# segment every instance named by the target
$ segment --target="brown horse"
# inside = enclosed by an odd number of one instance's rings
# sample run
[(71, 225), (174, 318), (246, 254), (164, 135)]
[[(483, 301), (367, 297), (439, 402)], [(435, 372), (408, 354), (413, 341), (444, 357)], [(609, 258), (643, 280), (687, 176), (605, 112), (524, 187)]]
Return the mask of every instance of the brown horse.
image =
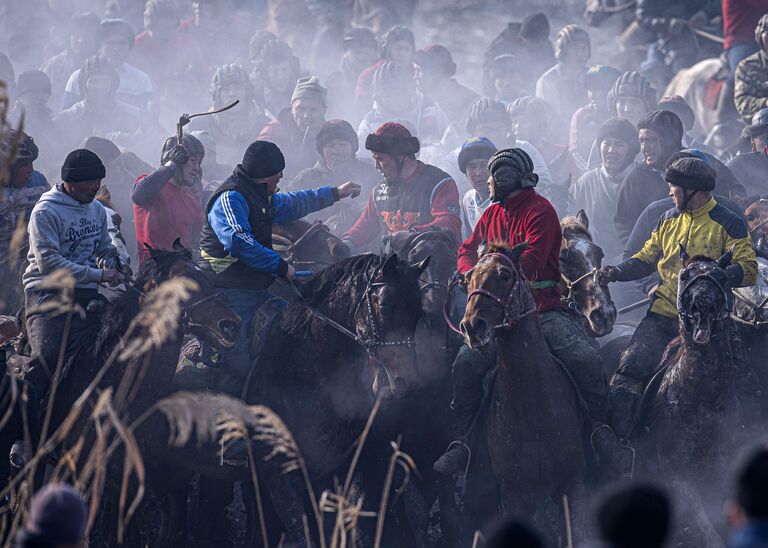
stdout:
[(568, 306), (581, 315), (586, 332), (593, 337), (600, 337), (611, 333), (617, 314), (616, 308), (613, 302), (607, 285), (600, 285), (595, 282), (594, 273), (602, 266), (603, 250), (595, 244), (589, 232), (589, 220), (583, 208), (574, 216), (565, 217), (561, 223), (563, 237), (560, 253), (561, 276), (565, 287), (565, 300)]
[(540, 329), (533, 297), (520, 268), (519, 259), (527, 245), (522, 243), (510, 249), (506, 244), (491, 244), (474, 268), (468, 286), (468, 304), (461, 326), (466, 342), (471, 348), (481, 348), (496, 339), (498, 372), (493, 388), (485, 426), (493, 472), (497, 479), (502, 513), (530, 516), (538, 529), (556, 535), (564, 531), (562, 517), (562, 497), (566, 494), (576, 506), (581, 498), (577, 493), (585, 483), (586, 465), (581, 436), (581, 411), (575, 390), (559, 365), (552, 360)]

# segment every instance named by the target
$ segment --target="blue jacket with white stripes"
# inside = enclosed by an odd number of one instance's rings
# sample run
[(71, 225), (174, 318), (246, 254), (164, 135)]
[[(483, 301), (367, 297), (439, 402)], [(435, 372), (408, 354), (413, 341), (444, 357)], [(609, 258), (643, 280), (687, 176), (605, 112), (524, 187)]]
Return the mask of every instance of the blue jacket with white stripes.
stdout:
[(263, 289), (269, 286), (276, 276), (285, 276), (288, 265), (272, 248), (272, 223), (298, 219), (310, 213), (331, 206), (337, 199), (336, 189), (330, 187), (294, 192), (278, 193), (270, 196), (267, 191), (267, 185), (249, 178), (241, 172), (237, 172), (221, 184), (209, 200), (206, 210), (206, 217), (201, 239), (201, 266), (213, 273), (217, 285), (224, 287)]

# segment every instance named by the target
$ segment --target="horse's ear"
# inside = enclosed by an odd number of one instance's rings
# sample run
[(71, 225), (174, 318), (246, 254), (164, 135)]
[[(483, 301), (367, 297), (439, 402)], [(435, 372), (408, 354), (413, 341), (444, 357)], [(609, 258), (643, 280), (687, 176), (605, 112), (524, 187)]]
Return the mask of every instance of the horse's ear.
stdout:
[(524, 240), (524, 242), (517, 244), (511, 249), (504, 253), (517, 265), (519, 264), (520, 258), (528, 246), (528, 242)]
[(381, 268), (382, 279), (396, 280), (398, 276), (398, 270), (399, 260), (397, 254), (393, 253), (387, 258)]
[(186, 249), (181, 242), (181, 238), (176, 238), (173, 243), (172, 246), (173, 251), (181, 252), (182, 251), (186, 251)]
[(584, 225), (587, 230), (589, 227), (589, 220), (587, 215), (584, 209), (580, 209), (576, 215), (576, 217), (579, 222)]
[(407, 269), (408, 274), (416, 278), (417, 278), (425, 271), (429, 264), (431, 260), (431, 254), (424, 259), (420, 262), (415, 264), (409, 265)]
[(684, 266), (687, 266), (688, 261), (690, 260), (690, 256), (689, 256), (685, 247), (682, 243), (679, 243), (679, 254), (681, 262)]
[(732, 246), (729, 250), (724, 253), (717, 261), (718, 266), (723, 269), (730, 265), (733, 257), (735, 246)]

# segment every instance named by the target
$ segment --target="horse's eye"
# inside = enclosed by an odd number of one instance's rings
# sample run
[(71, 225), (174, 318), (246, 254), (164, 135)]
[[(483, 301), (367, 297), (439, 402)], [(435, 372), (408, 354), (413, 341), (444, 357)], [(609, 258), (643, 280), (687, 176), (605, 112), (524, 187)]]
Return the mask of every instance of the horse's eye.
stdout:
[(506, 269), (501, 269), (500, 275), (501, 279), (505, 281), (509, 281), (511, 279), (512, 275), (510, 271)]

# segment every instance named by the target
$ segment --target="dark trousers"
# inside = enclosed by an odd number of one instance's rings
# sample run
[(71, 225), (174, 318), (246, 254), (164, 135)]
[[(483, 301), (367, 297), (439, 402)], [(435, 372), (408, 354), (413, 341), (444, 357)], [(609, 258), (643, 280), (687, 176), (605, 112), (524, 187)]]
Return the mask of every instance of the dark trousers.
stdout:
[(625, 437), (630, 434), (637, 405), (647, 384), (657, 369), (664, 351), (669, 342), (679, 334), (678, 319), (664, 316), (649, 311), (635, 331), (628, 346), (621, 355), (617, 370), (610, 383), (609, 408), (609, 418), (614, 429), (620, 436)]
[[(26, 326), (28, 339), (31, 350), (31, 358), (21, 375), (34, 392), (35, 402), (45, 397), (56, 368), (65, 334), (65, 328), (68, 314), (65, 309), (56, 309), (48, 310), (46, 306), (53, 305), (59, 297), (59, 291), (54, 290), (29, 291), (25, 295)], [(82, 316), (77, 310), (71, 314), (69, 329), (63, 356), (63, 364), (79, 350), (92, 341), (99, 327), (98, 319), (93, 314)], [(89, 302), (99, 298), (97, 289), (75, 289), (74, 304), (86, 313)]]

